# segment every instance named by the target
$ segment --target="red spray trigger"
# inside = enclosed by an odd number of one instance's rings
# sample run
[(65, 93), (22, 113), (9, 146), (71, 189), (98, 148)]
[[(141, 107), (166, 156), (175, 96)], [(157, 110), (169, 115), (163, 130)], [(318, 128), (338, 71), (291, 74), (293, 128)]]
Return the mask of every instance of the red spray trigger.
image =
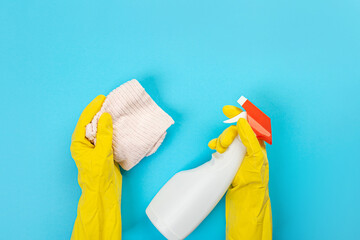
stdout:
[[(271, 120), (271, 119), (258, 108), (253, 104), (246, 98), (242, 95), (237, 102), (244, 108), (247, 114), (247, 119), (249, 123), (256, 135), (258, 139), (264, 140), (265, 141), (270, 144), (272, 144)], [(224, 122), (229, 123), (237, 122), (240, 117), (239, 115)]]

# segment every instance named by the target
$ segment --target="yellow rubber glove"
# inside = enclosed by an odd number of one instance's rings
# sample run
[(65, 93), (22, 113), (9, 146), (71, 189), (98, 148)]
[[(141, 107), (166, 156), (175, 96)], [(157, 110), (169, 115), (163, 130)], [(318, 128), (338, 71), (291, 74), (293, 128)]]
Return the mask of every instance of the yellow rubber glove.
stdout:
[[(228, 128), (216, 139), (209, 141), (209, 147), (216, 150), (220, 153), (225, 152), (227, 148), (238, 134), (247, 149), (246, 155), (226, 195), (226, 239), (231, 240), (265, 240), (272, 239), (272, 221), (271, 206), (268, 187), (269, 173), (268, 161), (264, 142), (257, 139), (253, 131), (248, 123), (245, 119), (241, 119), (237, 122), (237, 126), (233, 125)], [(227, 117), (231, 118), (241, 113), (241, 109), (230, 105), (223, 107), (223, 112)]]
[(122, 178), (118, 164), (114, 162), (113, 158), (112, 141), (113, 129), (111, 116), (106, 112), (99, 118), (96, 147), (85, 138), (85, 126), (92, 120), (94, 116), (100, 109), (105, 98), (102, 94), (93, 100), (85, 109), (81, 115), (72, 137), (71, 150), (72, 155), (78, 168), (78, 181), (82, 190), (82, 194), (78, 203), (77, 216), (74, 226), (71, 239), (89, 240), (94, 239), (98, 240), (121, 239), (121, 210), (120, 206), (121, 198), (121, 190)]

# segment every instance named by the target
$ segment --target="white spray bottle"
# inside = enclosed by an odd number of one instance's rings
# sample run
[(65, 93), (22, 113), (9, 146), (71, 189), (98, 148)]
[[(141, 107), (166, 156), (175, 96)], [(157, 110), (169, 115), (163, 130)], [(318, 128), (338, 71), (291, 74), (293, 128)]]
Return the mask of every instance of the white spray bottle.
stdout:
[[(213, 209), (224, 195), (234, 178), (239, 168), (246, 153), (246, 148), (242, 143), (238, 135), (233, 142), (223, 154), (217, 153), (212, 154), (212, 159), (199, 167), (190, 170), (182, 171), (176, 174), (163, 186), (150, 203), (146, 210), (146, 214), (157, 229), (169, 240), (180, 240), (186, 238), (207, 216)], [(259, 139), (263, 139), (271, 144), (271, 129), (270, 118), (267, 116), (248, 100), (242, 96), (237, 102), (247, 111), (241, 113), (233, 118), (223, 121), (226, 123), (232, 123), (236, 122), (241, 118), (247, 119), (250, 125)]]

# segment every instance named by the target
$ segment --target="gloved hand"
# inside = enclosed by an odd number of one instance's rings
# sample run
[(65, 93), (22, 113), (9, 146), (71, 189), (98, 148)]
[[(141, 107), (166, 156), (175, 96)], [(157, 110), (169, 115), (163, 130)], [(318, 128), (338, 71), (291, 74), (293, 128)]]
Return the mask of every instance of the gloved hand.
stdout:
[[(255, 134), (248, 123), (245, 119), (241, 119), (237, 122), (237, 126), (233, 125), (228, 128), (216, 139), (209, 141), (209, 147), (216, 150), (220, 153), (226, 152), (227, 147), (231, 144), (235, 137), (239, 134), (241, 140), (247, 149), (245, 157), (226, 195), (226, 238), (229, 240), (257, 240), (272, 239), (272, 221), (271, 206), (268, 187), (269, 175), (269, 169), (267, 156), (264, 142), (256, 138)], [(228, 106), (223, 107), (223, 112), (229, 119), (241, 113), (242, 110), (234, 106)]]
[(98, 122), (98, 128), (96, 146), (90, 143), (85, 137), (85, 126), (92, 120), (94, 116), (100, 109), (106, 97), (101, 95), (93, 100), (85, 109), (81, 115), (72, 137), (71, 150), (72, 155), (78, 168), (78, 181), (82, 190), (82, 194), (78, 204), (77, 215), (72, 234), (71, 239), (78, 239), (85, 240), (94, 239), (121, 239), (121, 214), (120, 210), (122, 178), (118, 164), (113, 161), (112, 138), (113, 132), (112, 119), (109, 113), (103, 113)]

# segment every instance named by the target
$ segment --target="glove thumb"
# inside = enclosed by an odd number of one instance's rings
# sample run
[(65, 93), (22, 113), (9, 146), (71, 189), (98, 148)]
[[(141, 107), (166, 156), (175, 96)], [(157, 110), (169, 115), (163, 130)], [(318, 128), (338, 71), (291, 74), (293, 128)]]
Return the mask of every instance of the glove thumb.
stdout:
[(261, 164), (263, 159), (262, 160), (263, 155), (260, 143), (248, 122), (244, 119), (240, 118), (237, 124), (237, 126), (238, 132), (241, 140), (247, 149), (247, 156), (255, 159), (256, 160), (254, 161), (259, 160)]
[(96, 144), (95, 149), (102, 151), (103, 151), (107, 154), (108, 152), (112, 150), (113, 127), (112, 119), (110, 114), (105, 112), (101, 116), (98, 122), (97, 135), (96, 140)]

